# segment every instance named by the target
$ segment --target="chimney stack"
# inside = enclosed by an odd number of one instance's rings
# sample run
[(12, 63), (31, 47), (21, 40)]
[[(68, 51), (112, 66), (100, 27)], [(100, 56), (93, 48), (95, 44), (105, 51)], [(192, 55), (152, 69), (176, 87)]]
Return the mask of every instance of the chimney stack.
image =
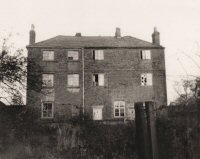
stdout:
[(76, 33), (75, 36), (77, 37), (81, 37), (82, 36), (81, 33)]
[(121, 38), (121, 33), (120, 28), (117, 27), (116, 29), (115, 36), (117, 38)]
[(160, 45), (160, 33), (158, 32), (156, 27), (154, 27), (154, 31), (152, 35), (152, 43), (158, 45)]
[(29, 44), (31, 45), (35, 43), (36, 34), (34, 29), (35, 27), (32, 23), (31, 27), (31, 31), (30, 29), (29, 36), (30, 36), (29, 39)]

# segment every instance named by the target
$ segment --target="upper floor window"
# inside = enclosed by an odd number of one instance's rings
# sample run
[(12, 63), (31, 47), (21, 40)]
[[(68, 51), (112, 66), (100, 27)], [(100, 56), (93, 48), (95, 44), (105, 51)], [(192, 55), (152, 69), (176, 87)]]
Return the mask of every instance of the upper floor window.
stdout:
[(68, 56), (68, 60), (78, 60), (79, 58), (79, 52), (77, 51), (68, 51), (68, 55), (66, 56)]
[(153, 84), (152, 79), (152, 74), (150, 73), (145, 73), (141, 74), (141, 85), (144, 86), (152, 86), (152, 82)]
[(124, 117), (125, 113), (125, 102), (123, 101), (114, 101), (114, 117)]
[(71, 87), (79, 87), (79, 74), (72, 74), (68, 75), (68, 86)]
[(143, 60), (147, 59), (151, 59), (151, 51), (149, 50), (141, 50), (140, 55), (141, 53), (141, 59)]
[(43, 74), (42, 77), (43, 86), (46, 87), (53, 87), (54, 83), (54, 75), (52, 74)]
[(104, 74), (93, 74), (92, 78), (93, 82), (93, 86), (104, 86)]
[(54, 51), (50, 50), (46, 50), (44, 51), (43, 52), (43, 61), (53, 61), (54, 59)]
[(104, 51), (102, 50), (93, 50), (93, 59), (96, 60), (104, 60)]
[(42, 115), (41, 113), (42, 118), (53, 118), (53, 102), (43, 102), (42, 105), (42, 113), (41, 111)]

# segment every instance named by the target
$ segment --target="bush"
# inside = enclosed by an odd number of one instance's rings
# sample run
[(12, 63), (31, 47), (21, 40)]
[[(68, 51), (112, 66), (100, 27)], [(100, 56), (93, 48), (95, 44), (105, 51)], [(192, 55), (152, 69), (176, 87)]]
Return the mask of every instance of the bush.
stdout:
[(160, 158), (165, 159), (192, 159), (196, 157), (198, 152), (194, 149), (199, 146), (197, 144), (198, 138), (197, 127), (195, 127), (195, 126), (191, 128), (187, 123), (187, 122), (182, 121), (168, 118), (158, 118), (157, 121), (157, 129), (158, 141), (160, 156)]
[(12, 152), (16, 159), (34, 158), (35, 159), (43, 158), (58, 159), (71, 158), (75, 159), (82, 158), (91, 158), (93, 159), (97, 157), (113, 159), (111, 158), (135, 158), (135, 151), (136, 147), (135, 142), (135, 124), (133, 123), (116, 125), (106, 125), (102, 123), (96, 122), (92, 120), (87, 116), (83, 116), (74, 118), (64, 123), (44, 123), (38, 120), (38, 113), (33, 109), (25, 107), (15, 108), (14, 109), (5, 107), (0, 113), (0, 124), (1, 128), (0, 136), (1, 142), (4, 146), (4, 150), (1, 151), (8, 154), (11, 154), (12, 145), (16, 151)]

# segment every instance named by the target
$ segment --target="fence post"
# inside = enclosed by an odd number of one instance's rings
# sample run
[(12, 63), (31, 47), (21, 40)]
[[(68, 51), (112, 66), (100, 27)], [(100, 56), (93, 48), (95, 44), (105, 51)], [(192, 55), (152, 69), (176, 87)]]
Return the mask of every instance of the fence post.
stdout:
[(147, 126), (149, 137), (150, 147), (151, 159), (157, 159), (159, 158), (158, 153), (157, 139), (156, 128), (155, 118), (154, 103), (152, 102), (145, 102), (145, 108), (147, 116)]
[[(198, 136), (198, 149), (200, 149), (200, 89), (198, 89), (197, 92), (197, 100), (196, 98), (197, 102), (197, 111), (198, 125), (197, 129), (198, 131), (197, 130)], [(200, 151), (197, 152), (197, 157), (200, 158)]]
[(146, 113), (143, 104), (143, 102), (137, 102), (139, 103), (135, 103), (135, 115), (136, 131), (136, 137), (137, 147), (139, 158), (140, 159), (151, 159), (150, 154), (150, 148), (149, 137), (147, 127)]

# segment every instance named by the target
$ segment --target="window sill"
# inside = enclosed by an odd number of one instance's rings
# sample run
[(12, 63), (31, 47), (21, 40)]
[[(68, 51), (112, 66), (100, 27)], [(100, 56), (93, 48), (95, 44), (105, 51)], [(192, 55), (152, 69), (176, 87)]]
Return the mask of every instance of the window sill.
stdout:
[(99, 122), (103, 121), (103, 119), (91, 119), (95, 122)]
[(73, 93), (79, 93), (80, 92), (80, 88), (78, 87), (68, 87), (67, 90), (68, 92)]
[(67, 86), (67, 88), (79, 88), (80, 90), (80, 86)]
[(141, 85), (141, 87), (152, 87), (154, 85)]
[(125, 117), (124, 116), (122, 117), (114, 116), (114, 119), (124, 119)]
[(56, 60), (41, 60), (44, 62), (56, 62)]
[(104, 59), (99, 60), (97, 59), (93, 59), (93, 61), (104, 61)]
[(50, 120), (54, 119), (54, 117), (41, 117), (41, 120)]
[(80, 60), (67, 60), (67, 62), (80, 62)]
[(92, 85), (94, 87), (105, 87), (107, 86), (102, 86), (96, 85), (98, 86)]

